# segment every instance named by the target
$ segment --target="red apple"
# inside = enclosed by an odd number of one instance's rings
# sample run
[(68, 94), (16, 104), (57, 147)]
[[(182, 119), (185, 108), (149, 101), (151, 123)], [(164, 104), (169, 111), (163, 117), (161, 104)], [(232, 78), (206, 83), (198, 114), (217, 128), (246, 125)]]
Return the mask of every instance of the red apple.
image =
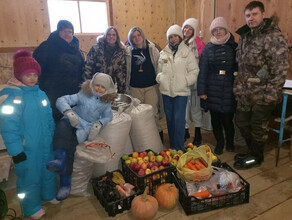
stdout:
[(162, 151), (158, 154), (162, 156), (166, 155), (166, 152), (164, 151)]
[(138, 172), (140, 168), (140, 165), (138, 163), (134, 163), (132, 167), (132, 170), (136, 172)]
[(151, 172), (155, 172), (159, 170), (157, 166), (152, 166), (151, 168)]
[(140, 168), (146, 170), (148, 166), (148, 164), (144, 162), (144, 164), (143, 162), (140, 166)]
[(169, 164), (169, 161), (165, 159), (164, 158), (161, 162), (161, 165), (166, 166), (170, 165)]
[(138, 175), (140, 176), (144, 176), (145, 174), (145, 170), (141, 168), (140, 170), (139, 168)]

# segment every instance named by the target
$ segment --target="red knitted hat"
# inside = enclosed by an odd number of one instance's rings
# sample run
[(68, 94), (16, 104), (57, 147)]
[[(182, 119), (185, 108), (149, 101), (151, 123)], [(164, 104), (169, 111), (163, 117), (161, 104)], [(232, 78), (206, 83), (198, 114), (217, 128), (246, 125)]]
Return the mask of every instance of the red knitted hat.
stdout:
[(23, 50), (18, 50), (14, 55), (14, 61), (13, 65), (14, 69), (14, 75), (19, 81), (25, 74), (32, 73), (36, 73), (39, 77), (41, 74), (41, 68), (39, 64), (32, 56), (31, 52), (21, 49)]

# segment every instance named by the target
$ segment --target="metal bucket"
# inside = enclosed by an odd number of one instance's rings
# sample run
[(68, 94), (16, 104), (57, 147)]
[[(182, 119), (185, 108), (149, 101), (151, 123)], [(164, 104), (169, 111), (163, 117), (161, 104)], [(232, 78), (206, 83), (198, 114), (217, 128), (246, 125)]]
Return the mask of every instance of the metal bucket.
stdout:
[(112, 102), (112, 109), (118, 111), (120, 108), (123, 111), (129, 107), (132, 103), (132, 101), (133, 101), (131, 96), (124, 94), (118, 94), (117, 98)]

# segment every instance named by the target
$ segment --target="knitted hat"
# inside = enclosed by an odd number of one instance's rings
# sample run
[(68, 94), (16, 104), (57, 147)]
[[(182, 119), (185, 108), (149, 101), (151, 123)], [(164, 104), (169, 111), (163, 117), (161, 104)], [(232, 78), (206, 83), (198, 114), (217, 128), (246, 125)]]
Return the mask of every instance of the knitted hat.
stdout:
[(167, 39), (169, 39), (169, 36), (172, 35), (177, 35), (182, 39), (183, 39), (183, 35), (181, 27), (179, 25), (175, 24), (175, 25), (170, 26), (168, 30), (167, 31)]
[(210, 26), (210, 30), (209, 28), (211, 35), (212, 33), (212, 32), (215, 28), (220, 27), (225, 29), (227, 33), (229, 30), (229, 29), (225, 18), (223, 17), (218, 17), (216, 18), (215, 18), (212, 22)]
[(104, 86), (106, 90), (105, 94), (109, 94), (117, 92), (113, 81), (111, 76), (103, 73), (95, 73), (91, 80), (90, 85), (92, 89), (94, 85), (98, 84)]
[(198, 23), (199, 23), (197, 19), (193, 18), (188, 18), (190, 19), (185, 20), (184, 24), (183, 22), (182, 31), (186, 25), (188, 25), (193, 28), (194, 32), (194, 36), (196, 36), (196, 31), (198, 27)]
[(25, 75), (31, 73), (36, 73), (39, 77), (41, 74), (41, 68), (39, 64), (32, 56), (31, 52), (26, 50), (22, 50), (19, 50), (15, 53), (13, 58), (14, 58), (13, 66), (14, 70), (14, 76), (19, 80)]
[(59, 32), (67, 28), (73, 29), (72, 30), (74, 35), (74, 29), (73, 25), (70, 21), (66, 20), (60, 20), (57, 25), (57, 31)]

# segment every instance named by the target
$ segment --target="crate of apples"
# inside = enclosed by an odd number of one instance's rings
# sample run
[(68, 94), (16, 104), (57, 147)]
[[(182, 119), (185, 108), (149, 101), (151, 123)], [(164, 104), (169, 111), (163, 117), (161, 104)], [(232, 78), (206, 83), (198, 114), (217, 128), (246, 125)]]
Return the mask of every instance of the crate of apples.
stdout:
[(143, 189), (147, 186), (149, 186), (150, 192), (154, 194), (155, 186), (156, 186), (166, 182), (167, 179), (172, 171), (177, 165), (180, 156), (184, 153), (175, 151), (177, 150), (167, 149), (169, 150), (158, 152), (160, 153), (154, 153), (151, 149), (143, 152), (134, 152), (130, 155), (123, 155), (121, 159), (122, 159), (122, 166), (124, 175), (126, 179), (128, 179), (129, 183), (136, 185), (141, 189)]

